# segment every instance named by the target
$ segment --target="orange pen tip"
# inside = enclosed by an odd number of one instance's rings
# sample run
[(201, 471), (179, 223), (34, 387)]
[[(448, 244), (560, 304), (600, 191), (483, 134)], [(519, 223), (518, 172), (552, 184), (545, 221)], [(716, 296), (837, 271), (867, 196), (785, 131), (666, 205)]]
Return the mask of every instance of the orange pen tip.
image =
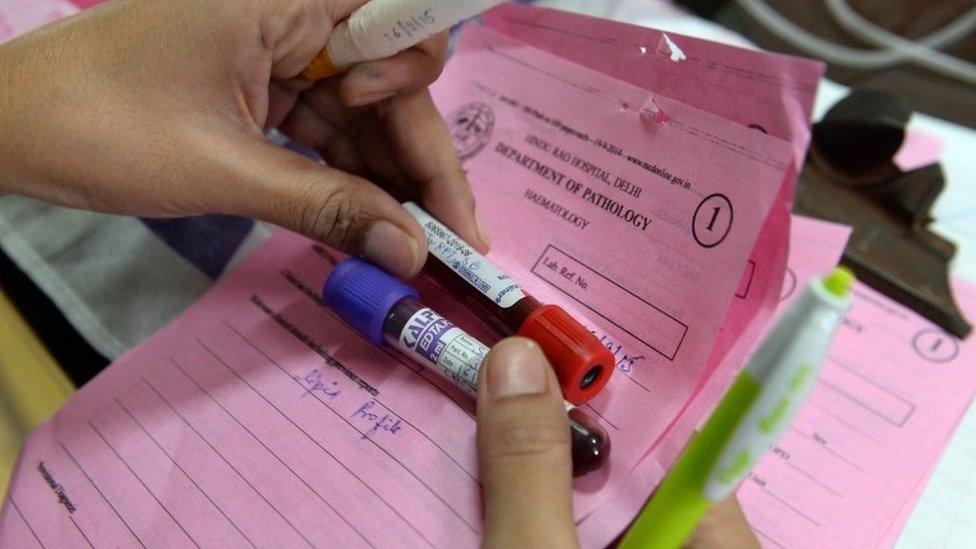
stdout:
[(343, 71), (343, 67), (341, 67), (334, 62), (328, 51), (328, 47), (324, 47), (318, 55), (304, 70), (302, 74), (305, 79), (311, 81), (315, 81), (327, 78)]

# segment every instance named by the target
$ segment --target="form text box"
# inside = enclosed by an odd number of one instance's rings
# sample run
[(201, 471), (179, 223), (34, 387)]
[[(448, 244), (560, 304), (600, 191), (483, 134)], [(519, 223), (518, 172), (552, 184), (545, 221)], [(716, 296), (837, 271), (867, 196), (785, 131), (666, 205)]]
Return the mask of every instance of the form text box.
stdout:
[(590, 268), (555, 246), (549, 245), (532, 268), (533, 273), (617, 327), (670, 360), (674, 360), (689, 327), (679, 320), (605, 276)]
[(832, 357), (828, 357), (831, 363), (826, 364), (820, 376), (820, 383), (841, 396), (878, 417), (898, 427), (903, 426), (915, 411), (915, 404), (879, 384), (849, 365), (841, 362)]

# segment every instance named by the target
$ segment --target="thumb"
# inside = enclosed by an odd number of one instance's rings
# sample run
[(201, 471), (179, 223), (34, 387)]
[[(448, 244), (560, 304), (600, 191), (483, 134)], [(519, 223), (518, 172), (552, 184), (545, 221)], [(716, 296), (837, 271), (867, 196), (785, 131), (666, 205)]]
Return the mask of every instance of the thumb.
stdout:
[(484, 547), (569, 547), (577, 545), (574, 527), (571, 496), (571, 462), (569, 425), (558, 383), (551, 367), (537, 344), (526, 338), (509, 338), (496, 345), (486, 359), (484, 371), (479, 380), (477, 415), (479, 461), (485, 509)]
[(252, 142), (244, 146), (233, 147), (232, 158), (226, 164), (231, 173), (223, 186), (234, 185), (232, 189), (224, 194), (228, 212), (269, 221), (368, 260), (403, 278), (409, 278), (416, 274), (424, 264), (427, 254), (426, 238), (420, 226), (398, 201), (371, 182), (343, 171), (321, 165), (301, 155), (265, 142)]

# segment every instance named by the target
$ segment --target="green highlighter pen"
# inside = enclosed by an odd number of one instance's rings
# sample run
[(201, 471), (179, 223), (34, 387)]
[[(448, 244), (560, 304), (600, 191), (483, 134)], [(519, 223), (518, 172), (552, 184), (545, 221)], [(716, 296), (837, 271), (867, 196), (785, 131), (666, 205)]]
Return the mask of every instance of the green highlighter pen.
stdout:
[(729, 496), (755, 464), (777, 439), (795, 414), (817, 376), (836, 332), (849, 306), (849, 291), (855, 277), (848, 269), (839, 266), (825, 278), (815, 279), (765, 338), (756, 353), (734, 382), (704, 426), (693, 438), (624, 537), (619, 547), (623, 549), (648, 548), (678, 548), (687, 540), (711, 504)]

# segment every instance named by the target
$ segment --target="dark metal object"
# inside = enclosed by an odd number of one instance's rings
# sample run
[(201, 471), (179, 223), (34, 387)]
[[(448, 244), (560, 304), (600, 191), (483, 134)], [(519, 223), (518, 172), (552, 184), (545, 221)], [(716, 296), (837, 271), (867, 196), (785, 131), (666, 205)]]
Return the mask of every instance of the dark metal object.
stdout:
[(962, 315), (953, 299), (948, 280), (948, 264), (955, 253), (955, 245), (929, 230), (931, 207), (945, 185), (941, 165), (932, 164), (910, 172), (902, 172), (892, 161), (904, 139), (906, 124), (911, 112), (900, 100), (884, 92), (857, 89), (830, 110), (821, 122), (814, 126), (811, 150), (800, 178), (795, 207), (798, 213), (853, 226), (853, 232), (841, 262), (853, 269), (860, 280), (887, 296), (911, 308), (957, 337), (966, 338), (973, 328)]

